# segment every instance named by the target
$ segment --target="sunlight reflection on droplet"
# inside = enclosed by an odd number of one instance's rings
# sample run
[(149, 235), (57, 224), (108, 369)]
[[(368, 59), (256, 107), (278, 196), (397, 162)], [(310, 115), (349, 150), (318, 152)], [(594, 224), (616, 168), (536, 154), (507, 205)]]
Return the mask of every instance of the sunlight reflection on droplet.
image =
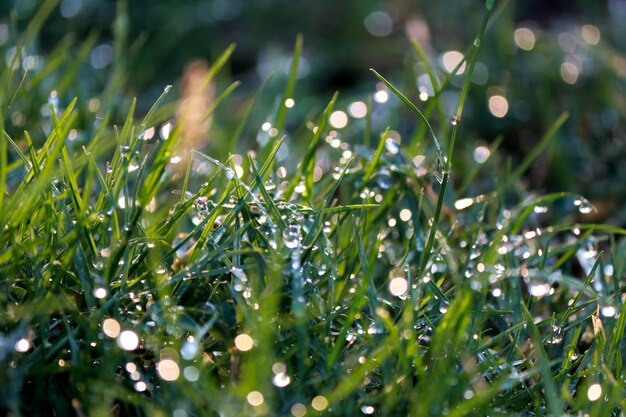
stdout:
[(111, 318), (108, 318), (103, 321), (102, 328), (103, 332), (107, 337), (112, 338), (116, 338), (119, 334), (121, 329), (120, 325), (116, 320)]
[(285, 364), (281, 362), (277, 362), (272, 365), (272, 370), (274, 374), (286, 373), (287, 369)]
[(126, 330), (121, 332), (117, 338), (117, 342), (118, 346), (124, 350), (131, 351), (136, 349), (139, 345), (139, 339), (136, 333), (130, 330)]
[(614, 317), (616, 315), (616, 311), (615, 307), (611, 306), (604, 306), (600, 308), (601, 315), (608, 318)]
[(14, 347), (16, 351), (22, 353), (27, 352), (30, 348), (30, 344), (29, 340), (25, 338), (21, 338), (15, 343)]
[(548, 284), (532, 284), (528, 286), (529, 292), (532, 296), (540, 298), (545, 296), (546, 295), (550, 292), (551, 286)]
[(285, 387), (290, 384), (291, 380), (289, 376), (287, 374), (283, 373), (279, 373), (274, 376), (273, 380), (273, 384), (278, 387)]
[(311, 405), (314, 409), (318, 411), (322, 411), (326, 409), (328, 406), (328, 400), (323, 396), (319, 395), (319, 396), (314, 397), (311, 403)]
[(99, 99), (95, 98), (93, 98), (88, 101), (88, 110), (93, 113), (97, 112), (99, 109), (101, 104)]
[(252, 391), (247, 394), (246, 399), (250, 405), (255, 406), (259, 406), (259, 405), (263, 404), (264, 400), (263, 394), (258, 391)]
[(587, 396), (590, 401), (596, 401), (601, 397), (602, 393), (602, 388), (600, 384), (597, 383), (590, 386), (589, 387), (587, 392)]
[(313, 181), (316, 182), (317, 182), (322, 179), (324, 172), (322, 168), (318, 166), (315, 166), (314, 168), (313, 177)]
[(508, 113), (509, 105), (507, 100), (504, 96), (498, 95), (494, 95), (489, 98), (489, 110), (494, 116), (498, 118), (502, 118)]
[(411, 219), (412, 215), (411, 211), (410, 210), (405, 208), (400, 211), (399, 216), (402, 221), (407, 222)]
[(469, 207), (473, 204), (473, 199), (471, 198), (463, 198), (458, 200), (457, 200), (454, 205), (457, 210), (462, 210)]
[(200, 375), (198, 370), (196, 367), (192, 366), (188, 366), (184, 368), (183, 373), (184, 377), (187, 381), (194, 382), (198, 380)]
[(190, 415), (183, 409), (177, 409), (173, 411), (172, 416), (173, 417), (187, 417)]
[(267, 122), (264, 122), (261, 127), (261, 128), (263, 131), (267, 131), (272, 127), (271, 123)]
[(162, 380), (169, 381), (173, 381), (177, 380), (180, 374), (180, 370), (178, 364), (173, 360), (169, 359), (165, 359), (160, 361), (157, 365), (157, 371)]
[(561, 76), (564, 81), (569, 84), (574, 84), (577, 82), (579, 74), (579, 70), (577, 66), (570, 62), (565, 62), (561, 65), (560, 72)]
[(143, 140), (149, 140), (153, 138), (156, 132), (154, 127), (150, 127), (143, 132), (142, 137)]
[(159, 132), (162, 139), (164, 140), (168, 139), (171, 133), (173, 125), (171, 122), (167, 122), (161, 127), (160, 132)]
[(329, 119), (330, 124), (335, 128), (340, 129), (346, 127), (348, 123), (348, 118), (345, 112), (341, 111), (336, 111), (331, 114), (331, 115)]
[(366, 17), (364, 21), (364, 25), (367, 31), (373, 35), (379, 37), (383, 37), (387, 36), (391, 34), (393, 30), (393, 21), (391, 17), (386, 13), (382, 11), (376, 11), (371, 13)]
[(287, 98), (285, 101), (285, 107), (290, 108), (291, 108), (295, 105), (295, 101), (291, 98)]
[(407, 292), (408, 288), (408, 283), (406, 279), (402, 277), (395, 277), (390, 280), (389, 285), (389, 291), (393, 296), (399, 297), (403, 295)]
[(377, 91), (374, 95), (374, 100), (378, 103), (385, 103), (388, 101), (389, 97), (388, 92), (383, 90), (379, 90), (381, 91)]
[(597, 26), (591, 25), (583, 25), (581, 31), (583, 40), (587, 43), (591, 45), (597, 45), (600, 40), (600, 32)]
[(306, 415), (307, 409), (306, 411), (306, 406), (300, 403), (295, 403), (291, 408), (291, 414), (295, 417), (303, 417)]
[(366, 116), (367, 114), (367, 106), (364, 102), (358, 101), (351, 103), (348, 109), (349, 112), (352, 117), (357, 118), (362, 118)]
[[(441, 62), (443, 67), (448, 73), (452, 73), (459, 63), (464, 59), (464, 55), (458, 51), (452, 50), (444, 53), (441, 58)], [(466, 68), (466, 64), (464, 62), (456, 73), (456, 75), (463, 74)]]
[(100, 287), (93, 289), (93, 294), (95, 298), (101, 299), (106, 297), (107, 293), (107, 290), (104, 288)]
[(137, 381), (139, 382), (135, 383), (135, 390), (139, 392), (143, 392), (146, 391), (147, 387), (147, 385), (146, 383), (142, 381)]
[(243, 352), (248, 351), (252, 349), (254, 344), (253, 339), (248, 335), (244, 333), (242, 333), (235, 337), (234, 341), (237, 349)]
[(487, 160), (490, 156), (490, 151), (488, 147), (482, 145), (475, 148), (473, 154), (474, 159), (476, 162), (481, 164), (487, 161)]
[(514, 38), (517, 45), (521, 50), (529, 51), (533, 49), (535, 45), (536, 39), (535, 35), (533, 31), (527, 28), (522, 27), (515, 30), (514, 34)]

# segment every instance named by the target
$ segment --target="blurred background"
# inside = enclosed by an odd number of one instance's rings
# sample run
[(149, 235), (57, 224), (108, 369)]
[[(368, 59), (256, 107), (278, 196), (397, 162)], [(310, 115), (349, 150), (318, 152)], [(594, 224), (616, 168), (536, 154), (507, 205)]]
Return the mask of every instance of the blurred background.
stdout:
[[(355, 102), (372, 103), (372, 122), (375, 133), (390, 125), (399, 140), (412, 134), (418, 123), (402, 104), (383, 89), (369, 69), (375, 68), (422, 108), (433, 94), (432, 85), (410, 42), (419, 41), (440, 82), (450, 73), (470, 49), (481, 23), (484, 7), (483, 0), (436, 2), (420, 0), (317, 0), (313, 2), (286, 0), (200, 0), (172, 1), (60, 0), (30, 50), (16, 51), (11, 37), (24, 30), (43, 1), (35, 0), (5, 0), (0, 3), (0, 51), (6, 62), (21, 52), (23, 66), (31, 68), (32, 77), (37, 77), (43, 68), (53, 68), (28, 92), (46, 102), (52, 93), (62, 104), (77, 96), (82, 106), (96, 115), (105, 108), (116, 108), (120, 117), (127, 111), (130, 99), (137, 96), (139, 113), (145, 113), (167, 84), (173, 84), (178, 97), (183, 70), (195, 59), (212, 61), (231, 43), (238, 44), (225, 75), (219, 76), (217, 90), (233, 80), (242, 80), (242, 85), (215, 116), (213, 136), (220, 137), (219, 130), (231, 131), (249, 98), (263, 87), (256, 106), (267, 107), (265, 112), (257, 110), (251, 116), (251, 125), (260, 126), (276, 105), (276, 96), (283, 91), (297, 33), (303, 33), (304, 46), (299, 65), (294, 107), (287, 121), (288, 129), (297, 130), (302, 122), (316, 117), (336, 90), (341, 91), (339, 106), (351, 120), (359, 118), (350, 106)], [(496, 1), (496, 17), (490, 26), (477, 63), (454, 162), (458, 174), (491, 156), (502, 166), (518, 164), (539, 141), (554, 120), (565, 110), (571, 115), (557, 137), (533, 165), (524, 179), (526, 187), (538, 192), (573, 191), (586, 195), (597, 207), (596, 220), (625, 225), (626, 221), (626, 26), (626, 0), (552, 0)], [(463, 80), (463, 66), (443, 94), (444, 118), (454, 114)], [(22, 107), (11, 115), (14, 131), (25, 127), (30, 116), (46, 109)], [(363, 137), (356, 130), (344, 134), (345, 141), (358, 142)], [(486, 148), (497, 139), (502, 141), (496, 156)], [(254, 141), (255, 132), (244, 132), (243, 146)], [(69, 82), (68, 73), (79, 73), (78, 82)], [(52, 66), (47, 60), (49, 56), (64, 57)], [(210, 145), (220, 148), (219, 139)]]

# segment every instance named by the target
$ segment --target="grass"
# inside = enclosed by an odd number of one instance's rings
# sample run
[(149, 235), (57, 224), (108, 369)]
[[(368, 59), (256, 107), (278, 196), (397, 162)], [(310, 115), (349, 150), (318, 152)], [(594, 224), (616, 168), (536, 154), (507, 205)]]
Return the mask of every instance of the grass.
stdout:
[[(251, 131), (258, 138), (259, 148), (241, 155), (217, 146), (211, 155), (183, 148), (193, 119), (177, 116), (169, 87), (145, 116), (135, 115), (136, 101), (129, 102), (125, 118), (117, 125), (114, 106), (106, 104), (96, 117), (77, 100), (54, 99), (23, 133), (7, 127), (7, 117), (1, 118), (0, 163), (0, 410), (7, 415), (147, 416), (326, 415), (496, 416), (501, 415), (621, 415), (624, 408), (623, 339), (626, 316), (623, 311), (624, 228), (583, 222), (593, 208), (584, 197), (570, 193), (537, 195), (524, 190), (520, 180), (533, 161), (558, 134), (568, 115), (559, 116), (535, 149), (517, 166), (500, 167), (494, 157), (466, 172), (456, 171), (455, 143), (463, 140), (463, 108), (474, 66), (493, 15), (493, 2), (489, 0), (463, 75), (452, 74), (440, 83), (422, 110), (380, 73), (373, 73), (415, 113), (415, 134), (409, 143), (398, 144), (387, 129), (378, 133), (365, 121), (357, 131), (333, 129), (331, 116), (341, 101), (337, 94), (302, 127), (293, 129), (286, 100), (297, 90), (295, 63), (277, 105), (270, 111), (249, 99), (235, 130), (219, 129), (219, 106), (229, 101), (237, 83), (227, 85), (216, 79), (234, 49), (228, 48), (200, 84), (217, 88), (216, 97), (195, 122), (213, 121), (211, 140), (236, 142)], [(28, 105), (29, 92), (40, 79), (9, 63), (2, 67), (0, 104), (3, 116)], [(454, 76), (464, 79), (455, 118), (439, 117), (441, 96)], [(17, 44), (28, 46), (56, 2), (48, 1)], [(463, 175), (493, 178), (491, 190), (463, 182)], [(119, 66), (103, 97), (110, 102), (124, 70)], [(265, 111), (270, 127), (258, 129), (246, 118)], [(418, 43), (416, 54), (430, 75), (435, 73)], [(297, 61), (303, 42), (297, 38), (293, 62)], [(372, 146), (360, 146), (361, 138), (372, 138)]]

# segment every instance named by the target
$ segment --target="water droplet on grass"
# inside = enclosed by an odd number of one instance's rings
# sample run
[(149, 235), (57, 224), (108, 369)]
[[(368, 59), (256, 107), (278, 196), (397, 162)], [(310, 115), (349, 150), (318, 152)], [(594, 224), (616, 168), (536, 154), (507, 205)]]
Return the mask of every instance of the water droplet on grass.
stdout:
[(597, 383), (590, 385), (587, 392), (587, 396), (589, 400), (593, 402), (599, 400), (602, 395), (602, 386)]
[(610, 318), (615, 317), (616, 313), (616, 311), (615, 307), (609, 305), (605, 305), (605, 306), (600, 307), (600, 312), (603, 317)]
[(549, 343), (554, 344), (559, 344), (563, 341), (564, 337), (564, 333), (562, 327), (558, 325), (553, 325), (552, 328), (552, 332), (549, 339)]
[(284, 243), (286, 247), (290, 249), (294, 249), (299, 247), (301, 243), (301, 239), (300, 232), (301, 227), (298, 225), (289, 225), (285, 230), (283, 234)]
[(392, 154), (397, 154), (399, 151), (399, 147), (397, 143), (391, 138), (387, 138), (385, 142), (385, 147), (388, 152)]
[(383, 189), (387, 189), (391, 187), (393, 184), (393, 179), (389, 171), (384, 169), (379, 171), (379, 172), (376, 176), (376, 180), (379, 187)]
[(368, 406), (370, 405), (366, 406), (362, 406), (361, 408), (361, 412), (364, 414), (369, 415), (374, 414), (375, 410), (376, 409), (372, 406)]
[(197, 342), (195, 341), (185, 341), (182, 346), (181, 349), (181, 355), (184, 359), (189, 360), (191, 360), (197, 356), (198, 350), (199, 347)]
[(264, 398), (263, 394), (258, 391), (252, 391), (247, 394), (246, 399), (249, 404), (253, 406), (259, 406), (263, 404), (264, 402)]
[(118, 346), (124, 350), (131, 351), (135, 350), (139, 345), (139, 339), (137, 335), (134, 331), (130, 330), (125, 330), (120, 333), (117, 338), (117, 342)]
[(403, 277), (393, 277), (389, 282), (389, 292), (396, 297), (400, 297), (404, 295), (408, 290), (408, 281)]
[(578, 211), (582, 214), (588, 214), (595, 210), (594, 209), (594, 208), (590, 201), (584, 198), (579, 198), (575, 200), (574, 199), (574, 204), (578, 209)]
[(101, 287), (98, 287), (93, 290), (93, 296), (96, 298), (101, 299), (105, 298), (107, 294), (107, 290), (105, 288)]
[(15, 343), (14, 347), (16, 351), (20, 353), (24, 353), (28, 351), (29, 350), (31, 345), (29, 340), (25, 338), (21, 338)]
[(188, 366), (184, 368), (183, 373), (184, 378), (188, 381), (193, 382), (197, 381), (199, 378), (200, 374), (197, 368), (193, 366)]
[(160, 361), (157, 365), (157, 371), (162, 380), (169, 381), (173, 381), (177, 380), (180, 374), (180, 370), (178, 364), (174, 360), (170, 359), (165, 359)]
[(541, 298), (549, 294), (551, 287), (551, 285), (547, 283), (537, 282), (531, 282), (528, 286), (529, 293), (533, 296), (539, 298)]
[(275, 386), (280, 387), (285, 387), (290, 384), (291, 380), (289, 376), (285, 373), (279, 373), (274, 376), (273, 381), (272, 381)]

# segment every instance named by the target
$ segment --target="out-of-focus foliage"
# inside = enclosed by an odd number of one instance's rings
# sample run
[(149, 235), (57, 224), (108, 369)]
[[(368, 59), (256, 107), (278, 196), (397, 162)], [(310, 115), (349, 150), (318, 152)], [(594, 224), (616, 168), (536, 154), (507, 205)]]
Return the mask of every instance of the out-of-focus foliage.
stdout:
[[(176, 83), (188, 63), (197, 58), (211, 60), (232, 41), (239, 46), (230, 63), (230, 71), (244, 82), (240, 91), (246, 94), (271, 75), (278, 85), (287, 72), (295, 35), (302, 32), (305, 39), (299, 76), (299, 116), (307, 116), (338, 88), (345, 97), (362, 97), (371, 92), (376, 81), (367, 70), (371, 67), (403, 79), (407, 94), (416, 99), (428, 78), (410, 48), (409, 38), (419, 39), (439, 78), (444, 75), (443, 58), (448, 51), (463, 51), (474, 35), (471, 23), (479, 20), (482, 6), (473, 1), (455, 1), (453, 5), (424, 1), (377, 1), (369, 0), (297, 2), (282, 0), (196, 0), (184, 1), (164, 0), (156, 2), (100, 0), (60, 0), (32, 50), (25, 51), (27, 65), (41, 67), (59, 42), (67, 42), (66, 62), (60, 63), (58, 75), (47, 78), (37, 91), (43, 99), (60, 86), (57, 81), (69, 69), (82, 72), (77, 85), (61, 85), (60, 98), (80, 97), (86, 101), (109, 84), (103, 105), (120, 109), (121, 98), (140, 97), (139, 109), (157, 98), (165, 84)], [(467, 103), (462, 155), (471, 156), (471, 150), (482, 142), (490, 143), (501, 134), (506, 157), (519, 162), (557, 115), (566, 109), (573, 116), (557, 139), (532, 168), (528, 180), (533, 187), (548, 190), (578, 190), (590, 196), (599, 208), (599, 217), (622, 225), (626, 220), (619, 207), (626, 194), (626, 167), (619, 162), (625, 157), (626, 81), (626, 0), (593, 1), (570, 2), (512, 1), (499, 3), (499, 17), (483, 42), (491, 52), (478, 58), (474, 87)], [(14, 26), (24, 28), (41, 1), (15, 0), (0, 4), (0, 46), (5, 57), (12, 55), (7, 42)], [(501, 120), (490, 113), (488, 103), (493, 94), (505, 97), (510, 110)], [(442, 98), (448, 118), (459, 97), (454, 90)], [(414, 125), (399, 125), (401, 135), (411, 134)], [(79, 64), (81, 42), (87, 39), (89, 43)], [(404, 119), (404, 109), (393, 108), (398, 120)], [(221, 115), (228, 126), (228, 116), (239, 109), (233, 108)], [(267, 86), (269, 98), (277, 91), (271, 81)], [(17, 129), (23, 119), (16, 115)], [(458, 86), (461, 76), (451, 81)]]

